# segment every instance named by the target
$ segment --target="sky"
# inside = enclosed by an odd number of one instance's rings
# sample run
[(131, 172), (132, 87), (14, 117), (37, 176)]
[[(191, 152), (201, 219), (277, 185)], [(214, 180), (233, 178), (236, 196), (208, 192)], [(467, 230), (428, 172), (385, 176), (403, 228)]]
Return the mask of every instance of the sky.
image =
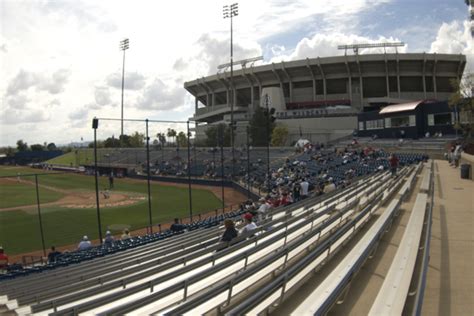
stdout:
[[(222, 7), (233, 2), (210, 0), (191, 1), (107, 0), (0, 0), (0, 146), (14, 146), (19, 138), (30, 144), (49, 142), (63, 144), (93, 140), (92, 117), (121, 118), (121, 78), (123, 53), (119, 48), (119, 42), (126, 37), (130, 39), (130, 48), (126, 51), (125, 72), (124, 113), (126, 118), (158, 120), (186, 120), (194, 113), (194, 99), (183, 87), (184, 82), (216, 73), (218, 65), (229, 62), (230, 36), (230, 19), (223, 19)], [(398, 52), (464, 53), (468, 58), (467, 72), (474, 72), (474, 44), (469, 31), (468, 8), (462, 0), (239, 0), (239, 16), (233, 18), (234, 34), (234, 61), (262, 55), (265, 63), (338, 55), (345, 53), (337, 49), (339, 44), (370, 43), (382, 41), (402, 41), (407, 44)], [(120, 122), (101, 121), (98, 131), (98, 139), (120, 135)], [(150, 136), (168, 129), (184, 130), (185, 124), (150, 123)], [(123, 130), (127, 134), (145, 130), (144, 123), (126, 123)], [(376, 53), (372, 50), (360, 53)]]

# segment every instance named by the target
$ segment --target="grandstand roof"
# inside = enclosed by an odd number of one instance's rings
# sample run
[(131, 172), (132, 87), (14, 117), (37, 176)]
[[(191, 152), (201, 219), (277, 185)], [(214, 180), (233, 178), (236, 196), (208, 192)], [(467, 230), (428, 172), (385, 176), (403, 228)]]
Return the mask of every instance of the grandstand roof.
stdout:
[(382, 109), (379, 113), (380, 114), (388, 114), (393, 113), (406, 111), (410, 111), (416, 109), (416, 107), (424, 102), (424, 100), (419, 100), (417, 101), (411, 102), (398, 104), (387, 106)]

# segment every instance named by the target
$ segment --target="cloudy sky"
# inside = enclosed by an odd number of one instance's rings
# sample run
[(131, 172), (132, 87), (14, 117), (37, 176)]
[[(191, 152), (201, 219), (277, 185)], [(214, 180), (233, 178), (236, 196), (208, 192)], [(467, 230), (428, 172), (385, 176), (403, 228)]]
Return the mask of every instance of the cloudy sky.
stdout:
[[(92, 139), (91, 119), (95, 116), (120, 118), (122, 53), (119, 49), (119, 40), (130, 38), (130, 49), (126, 51), (125, 102), (125, 116), (129, 118), (175, 120), (185, 120), (193, 114), (194, 101), (183, 87), (183, 82), (214, 73), (218, 65), (229, 61), (229, 20), (222, 19), (222, 6), (231, 2), (206, 0), (194, 1), (175, 0), (171, 1), (125, 0), (106, 1), (58, 0), (0, 0), (0, 92), (1, 98), (0, 121), (0, 146), (14, 145), (19, 138), (30, 144), (48, 142), (63, 144)], [(462, 53), (467, 55), (470, 71), (474, 70), (474, 45), (468, 31), (468, 7), (460, 0), (239, 0), (239, 16), (234, 19), (234, 60), (263, 55), (265, 62), (344, 54), (336, 49), (339, 44), (360, 43), (393, 40), (408, 43), (402, 51), (411, 52)], [(120, 134), (120, 123), (103, 123), (99, 129), (99, 139)], [(152, 124), (150, 133), (155, 134), (166, 130), (170, 125)], [(143, 129), (144, 125), (127, 123), (125, 133)], [(173, 125), (178, 131), (183, 126)]]

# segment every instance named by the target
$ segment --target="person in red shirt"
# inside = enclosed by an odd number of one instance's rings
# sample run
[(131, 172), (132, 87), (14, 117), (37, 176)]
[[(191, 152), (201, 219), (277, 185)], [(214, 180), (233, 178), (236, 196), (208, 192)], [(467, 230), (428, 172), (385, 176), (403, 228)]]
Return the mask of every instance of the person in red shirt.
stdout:
[(398, 167), (399, 161), (398, 157), (393, 153), (392, 153), (389, 158), (389, 162), (391, 171), (392, 172), (392, 176), (395, 176)]
[(0, 245), (0, 270), (5, 270), (8, 266), (8, 257), (4, 252), (3, 246), (2, 248)]

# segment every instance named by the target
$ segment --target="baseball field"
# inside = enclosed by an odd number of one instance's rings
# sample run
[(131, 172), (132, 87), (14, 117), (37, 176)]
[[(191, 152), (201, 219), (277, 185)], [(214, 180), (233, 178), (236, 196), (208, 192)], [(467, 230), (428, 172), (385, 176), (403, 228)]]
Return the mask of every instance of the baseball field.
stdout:
[[(17, 254), (42, 249), (35, 182), (35, 177), (27, 174), (38, 173), (40, 208), (46, 247), (75, 244), (86, 234), (91, 239), (98, 239), (98, 232), (94, 176), (66, 173), (44, 174), (51, 171), (21, 167), (1, 166), (0, 176), (12, 176), (0, 178), (0, 245), (4, 247), (8, 254)], [(103, 235), (107, 229), (118, 234), (125, 228), (132, 230), (143, 228), (148, 225), (149, 219), (146, 181), (131, 179), (115, 179), (113, 189), (108, 190), (109, 184), (107, 177), (101, 177), (99, 187), (100, 192), (101, 224)], [(154, 225), (171, 221), (175, 217), (181, 218), (189, 216), (188, 187), (151, 182), (152, 221)], [(211, 190), (193, 188), (192, 193), (193, 214), (205, 213), (220, 207), (221, 202)]]

